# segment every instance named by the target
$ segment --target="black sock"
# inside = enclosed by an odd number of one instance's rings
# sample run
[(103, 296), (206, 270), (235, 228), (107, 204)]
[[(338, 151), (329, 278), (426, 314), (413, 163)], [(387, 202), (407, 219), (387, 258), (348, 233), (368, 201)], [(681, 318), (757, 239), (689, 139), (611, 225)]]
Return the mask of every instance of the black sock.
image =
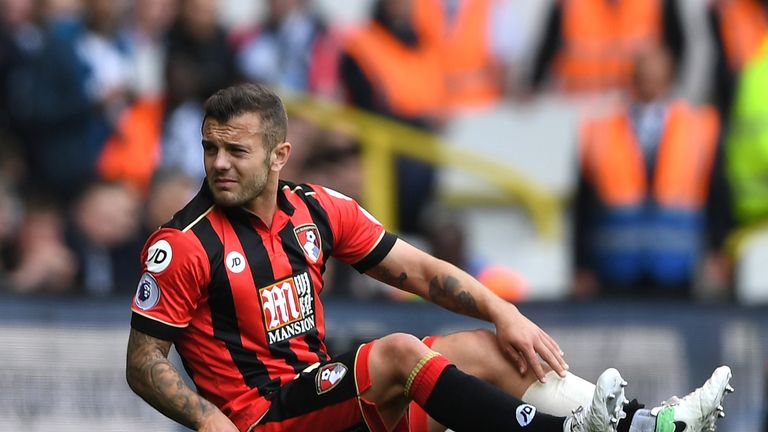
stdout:
[(620, 421), (617, 428), (617, 432), (629, 432), (630, 427), (632, 418), (636, 411), (645, 407), (645, 405), (639, 403), (636, 398), (629, 402), (622, 410), (628, 415), (624, 420)]
[(515, 431), (536, 432), (562, 432), (565, 417), (556, 417), (538, 412), (534, 407), (505, 393), (499, 389), (475, 377), (460, 371), (454, 366), (448, 366), (441, 373), (423, 408), (433, 418), (445, 426), (458, 432), (492, 431), (497, 432)]

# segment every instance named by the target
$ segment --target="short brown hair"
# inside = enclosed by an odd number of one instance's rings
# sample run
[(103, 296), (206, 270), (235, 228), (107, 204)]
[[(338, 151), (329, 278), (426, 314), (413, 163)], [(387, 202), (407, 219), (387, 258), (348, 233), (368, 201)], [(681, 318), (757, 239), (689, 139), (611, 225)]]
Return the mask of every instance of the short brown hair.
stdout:
[(270, 89), (262, 84), (246, 83), (232, 86), (219, 90), (207, 99), (204, 105), (205, 114), (204, 119), (211, 118), (221, 122), (226, 122), (237, 116), (248, 113), (254, 113), (259, 116), (262, 129), (263, 141), (269, 151), (278, 144), (286, 141), (287, 129), (287, 115), (281, 99)]

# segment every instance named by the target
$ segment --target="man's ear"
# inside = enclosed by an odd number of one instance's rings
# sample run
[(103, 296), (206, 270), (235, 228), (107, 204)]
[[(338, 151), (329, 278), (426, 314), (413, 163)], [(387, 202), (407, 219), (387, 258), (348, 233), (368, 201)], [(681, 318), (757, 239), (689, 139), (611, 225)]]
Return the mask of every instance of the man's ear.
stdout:
[(277, 171), (281, 170), (285, 165), (290, 157), (291, 149), (291, 144), (288, 142), (282, 142), (284, 143), (277, 144), (271, 153), (270, 158), (270, 168)]

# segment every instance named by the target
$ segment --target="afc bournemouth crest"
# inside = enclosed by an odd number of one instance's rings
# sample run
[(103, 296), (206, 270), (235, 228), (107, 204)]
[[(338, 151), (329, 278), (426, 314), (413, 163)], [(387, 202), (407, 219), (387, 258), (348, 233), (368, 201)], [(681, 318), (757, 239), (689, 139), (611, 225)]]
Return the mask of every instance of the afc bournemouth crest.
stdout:
[(336, 362), (334, 363), (327, 364), (319, 368), (316, 377), (316, 389), (318, 395), (328, 392), (338, 385), (346, 374), (348, 369), (344, 364)]
[(294, 229), (294, 232), (297, 238), (298, 242), (305, 254), (312, 262), (316, 262), (319, 258), (321, 250), (321, 241), (318, 229), (314, 224), (305, 224), (307, 225), (302, 225)]

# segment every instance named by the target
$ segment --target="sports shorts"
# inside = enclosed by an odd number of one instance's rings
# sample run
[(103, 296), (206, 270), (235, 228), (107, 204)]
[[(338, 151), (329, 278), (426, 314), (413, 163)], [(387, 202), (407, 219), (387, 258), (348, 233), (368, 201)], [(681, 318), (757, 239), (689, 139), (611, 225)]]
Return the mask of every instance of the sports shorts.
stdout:
[[(375, 432), (383, 432), (387, 430), (376, 406), (361, 396), (372, 385), (368, 367), (370, 351), (376, 341), (361, 345), (356, 352), (350, 352), (333, 358), (327, 362), (315, 364), (301, 372), (295, 379), (269, 395), (271, 406), (264, 416), (250, 431), (257, 432), (305, 432), (309, 431), (348, 432), (368, 431)], [(409, 432), (407, 412), (396, 427), (394, 432)]]

